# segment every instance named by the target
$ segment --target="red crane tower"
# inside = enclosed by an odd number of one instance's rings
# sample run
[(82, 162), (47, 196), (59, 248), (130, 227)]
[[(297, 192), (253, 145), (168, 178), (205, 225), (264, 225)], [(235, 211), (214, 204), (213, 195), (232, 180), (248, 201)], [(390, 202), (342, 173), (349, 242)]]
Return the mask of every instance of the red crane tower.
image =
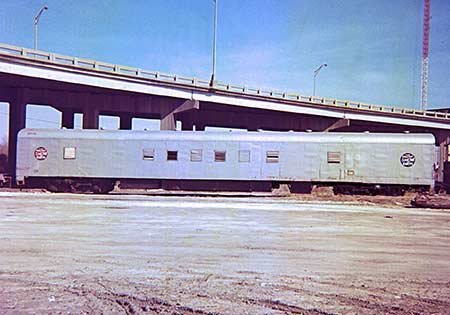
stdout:
[(428, 77), (428, 63), (429, 43), (430, 21), (430, 0), (424, 0), (424, 11), (423, 34), (423, 38), (422, 61), (422, 110), (426, 110), (427, 106), (427, 99)]

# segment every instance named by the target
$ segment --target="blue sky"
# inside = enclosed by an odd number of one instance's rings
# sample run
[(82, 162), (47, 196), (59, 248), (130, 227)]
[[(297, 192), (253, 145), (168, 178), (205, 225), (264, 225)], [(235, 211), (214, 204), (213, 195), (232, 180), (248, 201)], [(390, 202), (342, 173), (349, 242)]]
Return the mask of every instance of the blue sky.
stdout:
[[(420, 108), (423, 0), (286, 0), (282, 1), (256, 0), (219, 0), (217, 60), (217, 77), (219, 81), (294, 92), (311, 96), (313, 87), (313, 72), (322, 62), (329, 65), (318, 74), (317, 95), (326, 97), (405, 107)], [(0, 12), (0, 42), (20, 46), (33, 47), (33, 17), (44, 3), (50, 8), (42, 15), (39, 25), (39, 48), (43, 50), (165, 72), (209, 79), (211, 72), (211, 63), (213, 12), (213, 0), (167, 0), (105, 1), (20, 0), (8, 1), (4, 0)], [(431, 0), (431, 14), (430, 57), (428, 102), (430, 108), (450, 107), (450, 0)], [(59, 120), (59, 115), (40, 108), (29, 109), (29, 126), (45, 125), (41, 120)], [(0, 136), (6, 132), (6, 121), (4, 114), (0, 116)], [(0, 113), (5, 113), (8, 107), (0, 104)], [(115, 125), (116, 122), (104, 119), (102, 123)]]

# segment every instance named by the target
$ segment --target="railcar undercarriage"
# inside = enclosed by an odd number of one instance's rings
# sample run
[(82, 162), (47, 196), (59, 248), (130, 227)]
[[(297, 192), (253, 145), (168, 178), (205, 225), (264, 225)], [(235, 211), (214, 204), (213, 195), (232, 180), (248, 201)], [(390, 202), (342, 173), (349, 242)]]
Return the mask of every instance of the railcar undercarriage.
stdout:
[(46, 189), (51, 192), (79, 193), (84, 193), (105, 194), (113, 190), (115, 182), (113, 179), (81, 178), (40, 178), (35, 177), (27, 179), (23, 186), (29, 188), (42, 188)]
[(431, 190), (429, 186), (419, 185), (410, 186), (412, 185), (385, 184), (382, 185), (378, 184), (344, 184), (340, 183), (333, 185), (333, 191), (335, 195), (341, 194), (346, 195), (370, 195), (375, 196), (375, 195), (398, 196), (403, 196), (406, 191), (423, 192), (429, 191)]
[(166, 190), (181, 191), (242, 192), (268, 192), (281, 191), (285, 193), (311, 193), (314, 186), (321, 187), (331, 187), (335, 195), (343, 194), (350, 195), (376, 195), (399, 196), (404, 195), (406, 191), (423, 192), (430, 191), (430, 186), (418, 185), (371, 184), (351, 183), (330, 183), (263, 181), (200, 180), (158, 179), (120, 179), (120, 180), (105, 178), (57, 178), (48, 177), (44, 178), (34, 177), (30, 177), (20, 186), (30, 188), (44, 188), (51, 192), (76, 193), (84, 193), (105, 194), (114, 190), (151, 189), (161, 189)]

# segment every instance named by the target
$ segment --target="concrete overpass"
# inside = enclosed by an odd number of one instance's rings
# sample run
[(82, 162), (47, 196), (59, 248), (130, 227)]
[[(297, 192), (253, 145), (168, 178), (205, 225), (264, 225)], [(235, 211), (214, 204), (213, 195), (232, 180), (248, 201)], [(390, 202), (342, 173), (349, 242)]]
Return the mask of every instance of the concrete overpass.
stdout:
[[(121, 129), (131, 129), (132, 117), (161, 119), (161, 129), (175, 129), (177, 119), (181, 121), (183, 130), (204, 130), (205, 126), (271, 130), (320, 131), (429, 132), (434, 134), (443, 154), (447, 154), (445, 147), (450, 135), (450, 113), (434, 111), (424, 111), (302, 95), (214, 82), (188, 77), (167, 74), (136, 68), (7, 45), (0, 43), (0, 101), (10, 103), (10, 122), (9, 143), (15, 143), (18, 130), (25, 127), (26, 104), (38, 104), (52, 106), (62, 112), (62, 127), (73, 128), (74, 113), (83, 113), (83, 128), (98, 128), (98, 118), (101, 114), (119, 116)], [(9, 151), (10, 161), (14, 161), (16, 145), (10, 145)], [(12, 162), (9, 169), (15, 169)]]

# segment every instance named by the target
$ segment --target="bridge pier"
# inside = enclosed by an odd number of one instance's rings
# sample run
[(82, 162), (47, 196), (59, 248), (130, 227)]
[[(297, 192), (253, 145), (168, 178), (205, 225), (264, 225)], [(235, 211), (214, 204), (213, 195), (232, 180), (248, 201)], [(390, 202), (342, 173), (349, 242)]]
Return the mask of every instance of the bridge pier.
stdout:
[(205, 131), (205, 126), (206, 128), (205, 124), (200, 123), (196, 123), (195, 126), (195, 130), (198, 131)]
[[(26, 102), (21, 94), (9, 101), (9, 127), (8, 150), (8, 161), (7, 172), (12, 175), (13, 179), (15, 179), (16, 173), (17, 140), (18, 134), (21, 129), (25, 128), (26, 122)], [(13, 180), (13, 184), (15, 184), (15, 180)]]
[(119, 129), (124, 130), (131, 130), (132, 128), (132, 124), (133, 114), (126, 113), (122, 113), (119, 115), (120, 119), (120, 124)]
[(322, 131), (328, 132), (331, 131), (334, 131), (341, 128), (349, 127), (350, 125), (350, 119), (340, 118), (342, 119), (335, 120), (337, 121), (333, 123), (329, 126)]
[(74, 127), (74, 115), (76, 111), (73, 109), (63, 109), (62, 112), (62, 116), (61, 127), (63, 127), (69, 129), (73, 129)]
[(160, 128), (160, 130), (176, 130), (176, 123), (175, 116), (173, 113), (169, 113), (161, 117)]
[(444, 131), (440, 131), (435, 134), (436, 144), (437, 145), (439, 149), (439, 153), (441, 157), (440, 162), (437, 166), (436, 164), (437, 170), (436, 168), (437, 179), (438, 181), (442, 181), (447, 180), (445, 172), (446, 168), (446, 163), (448, 166), (450, 157), (449, 145), (450, 143), (450, 134)]
[(190, 131), (194, 130), (194, 125), (192, 120), (182, 120), (181, 122), (182, 124), (181, 129), (184, 131)]
[(185, 100), (180, 104), (172, 105), (166, 109), (161, 109), (161, 119), (160, 130), (176, 130), (176, 115), (184, 114), (192, 111), (199, 110), (200, 106), (198, 101), (190, 100)]
[(95, 108), (89, 107), (83, 111), (83, 129), (98, 129), (99, 127), (99, 110)]

